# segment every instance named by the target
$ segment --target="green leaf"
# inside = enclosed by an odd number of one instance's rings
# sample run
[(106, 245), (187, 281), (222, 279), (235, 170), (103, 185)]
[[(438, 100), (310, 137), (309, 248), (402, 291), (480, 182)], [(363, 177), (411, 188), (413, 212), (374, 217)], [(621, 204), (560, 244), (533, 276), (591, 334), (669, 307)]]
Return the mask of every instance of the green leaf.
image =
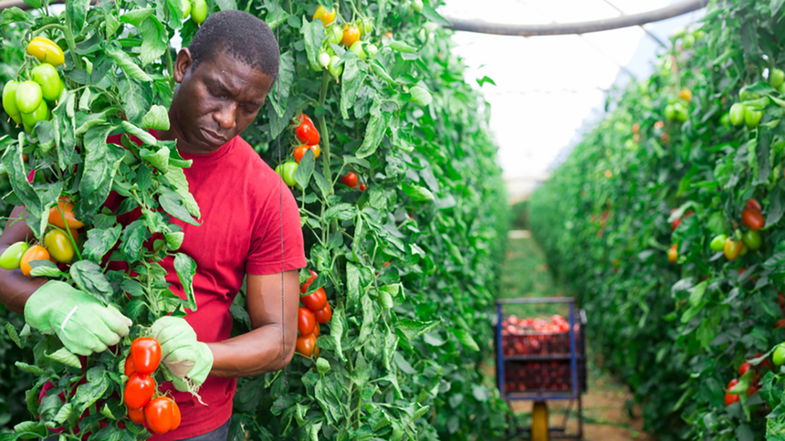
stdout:
[(429, 201), (434, 200), (434, 195), (427, 189), (418, 185), (408, 183), (404, 183), (402, 189), (411, 199), (418, 202)]
[(174, 267), (183, 289), (187, 296), (187, 302), (185, 308), (196, 310), (197, 308), (193, 286), (193, 279), (196, 273), (197, 266), (195, 261), (187, 255), (182, 253), (176, 253), (174, 260)]
[(123, 230), (121, 244), (119, 248), (130, 260), (135, 260), (140, 258), (144, 243), (150, 236), (150, 234), (143, 219), (138, 219), (131, 223)]
[(41, 376), (45, 374), (45, 371), (38, 366), (26, 363), (19, 361), (17, 361), (14, 363), (16, 367), (25, 372), (27, 372), (37, 376)]
[(197, 203), (189, 191), (188, 183), (183, 170), (170, 164), (170, 166), (165, 176), (166, 179), (170, 184), (174, 190), (180, 197), (189, 214), (197, 219), (201, 217), (200, 211)]
[(15, 343), (17, 347), (22, 348), (23, 346), (21, 342), (18, 334), (14, 325), (8, 322), (5, 323), (5, 328), (6, 332), (11, 340)]
[[(109, 381), (105, 375), (95, 376), (86, 383), (79, 385), (77, 389), (74, 397), (71, 403), (75, 408), (76, 412), (79, 414), (83, 413), (87, 408), (93, 405), (97, 401), (102, 398), (109, 388)], [(95, 370), (99, 368), (91, 368)]]
[(315, 160), (313, 152), (309, 149), (305, 154), (299, 164), (295, 172), (294, 177), (297, 184), (300, 188), (307, 188), (314, 170), (315, 164)]
[(322, 43), (325, 38), (325, 30), (323, 25), (320, 20), (308, 21), (305, 16), (302, 19), (301, 33), (304, 38), (306, 52), (310, 65), (318, 66), (318, 55), (320, 51)]
[(108, 47), (106, 50), (107, 55), (114, 60), (118, 66), (128, 77), (141, 82), (151, 82), (152, 78), (146, 73), (135, 63), (131, 57), (121, 50), (113, 47)]
[(366, 75), (364, 71), (360, 70), (360, 60), (355, 57), (345, 60), (341, 83), (341, 93), (340, 108), (341, 114), (344, 119), (349, 119), (348, 109), (352, 108), (356, 103), (357, 95), (359, 88), (363, 85)]
[(183, 200), (180, 194), (164, 187), (160, 188), (159, 202), (164, 211), (172, 216), (189, 224), (194, 225), (200, 225), (191, 215), (186, 205), (187, 201)]
[(159, 20), (156, 17), (152, 16), (146, 19), (140, 28), (140, 35), (142, 42), (140, 56), (143, 66), (159, 59), (166, 51), (169, 47), (169, 39), (166, 30)]
[(101, 267), (97, 264), (88, 260), (81, 260), (72, 264), (69, 271), (72, 277), (74, 282), (80, 290), (99, 298), (108, 304), (113, 294), (113, 289), (103, 273)]
[(152, 129), (165, 131), (170, 129), (170, 123), (167, 109), (163, 106), (155, 104), (150, 109), (143, 117), (141, 123), (141, 127), (145, 129)]
[(90, 5), (90, 0), (73, 0), (66, 2), (66, 14), (69, 16), (74, 32), (79, 33), (85, 24), (85, 22), (87, 15), (87, 11)]
[(67, 366), (79, 369), (82, 368), (78, 357), (74, 354), (64, 348), (60, 348), (60, 349), (50, 354), (46, 354), (47, 357), (53, 360), (63, 364)]
[(359, 148), (355, 154), (358, 158), (365, 158), (374, 154), (382, 140), (386, 131), (388, 123), (387, 118), (381, 111), (379, 107), (375, 106), (371, 112), (371, 116), (366, 127), (365, 134), (363, 141)]
[(144, 21), (155, 13), (155, 8), (148, 7), (146, 8), (137, 8), (133, 9), (126, 13), (120, 16), (120, 21), (124, 23), (130, 24), (138, 28), (139, 28)]
[(462, 329), (454, 328), (453, 332), (456, 337), (461, 344), (468, 349), (477, 353), (480, 349), (478, 345), (472, 336), (466, 330)]
[(59, 269), (53, 262), (46, 260), (36, 260), (30, 262), (31, 268), (30, 275), (34, 277), (58, 277), (61, 273)]
[(84, 169), (79, 183), (80, 205), (83, 211), (89, 213), (98, 209), (104, 202), (108, 196), (111, 189), (113, 180), (123, 156), (121, 147), (106, 143), (106, 139), (111, 130), (110, 125), (99, 125), (88, 130), (84, 137), (85, 160)]
[(291, 51), (287, 51), (280, 55), (279, 68), (279, 72), (272, 89), (268, 96), (270, 103), (277, 114), (282, 117), (286, 111), (290, 90), (295, 78), (295, 59)]
[(105, 254), (113, 248), (119, 239), (123, 228), (119, 225), (115, 225), (114, 227), (103, 229), (94, 228), (87, 231), (87, 239), (83, 246), (82, 254), (84, 258), (92, 261), (96, 263), (101, 263)]

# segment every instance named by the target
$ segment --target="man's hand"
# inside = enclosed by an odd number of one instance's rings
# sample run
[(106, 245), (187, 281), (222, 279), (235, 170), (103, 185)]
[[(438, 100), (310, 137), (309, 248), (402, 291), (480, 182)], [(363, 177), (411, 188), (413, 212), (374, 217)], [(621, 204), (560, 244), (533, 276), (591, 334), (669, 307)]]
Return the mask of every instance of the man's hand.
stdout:
[(66, 348), (73, 353), (85, 356), (106, 350), (108, 346), (116, 345), (124, 335), (128, 334), (132, 321), (123, 315), (114, 306), (105, 306), (96, 298), (61, 281), (49, 281), (35, 291), (27, 300), (24, 309), (25, 321), (32, 327), (44, 333), (55, 333)]
[(181, 391), (189, 391), (189, 382), (199, 387), (206, 379), (211, 370), (213, 363), (213, 354), (207, 344), (197, 341), (196, 333), (186, 320), (170, 316), (164, 316), (155, 321), (152, 326), (152, 336), (160, 343), (162, 350), (162, 361), (173, 378), (170, 378), (177, 389)]

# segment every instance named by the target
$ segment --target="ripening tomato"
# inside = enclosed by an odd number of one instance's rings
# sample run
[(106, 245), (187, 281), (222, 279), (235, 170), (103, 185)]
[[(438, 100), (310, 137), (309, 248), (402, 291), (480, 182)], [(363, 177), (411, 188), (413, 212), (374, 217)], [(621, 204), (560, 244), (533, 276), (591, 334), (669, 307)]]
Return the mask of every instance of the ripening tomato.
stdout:
[(692, 93), (690, 89), (683, 89), (679, 92), (678, 97), (687, 102), (691, 101), (692, 97)]
[(178, 428), (181, 421), (181, 415), (178, 404), (172, 399), (163, 395), (152, 400), (144, 407), (145, 420), (148, 426), (151, 431), (158, 434), (162, 434)]
[(667, 253), (667, 257), (669, 262), (672, 263), (676, 263), (678, 259), (678, 244), (672, 244), (669, 249)]
[(299, 118), (299, 124), (295, 130), (295, 134), (298, 140), (303, 143), (309, 145), (317, 145), (320, 141), (320, 134), (313, 122), (307, 115), (301, 114)]
[(70, 229), (77, 229), (83, 227), (84, 225), (81, 221), (77, 220), (74, 214), (74, 207), (72, 202), (67, 197), (61, 196), (58, 201), (58, 205), (50, 209), (48, 221), (50, 223), (61, 228), (66, 228), (66, 223)]
[(162, 354), (161, 346), (155, 338), (149, 337), (138, 337), (131, 343), (130, 354), (134, 366), (138, 374), (148, 375), (156, 370), (161, 360)]
[(332, 309), (328, 302), (325, 307), (313, 313), (315, 318), (318, 323), (324, 324), (329, 322), (332, 316)]
[(745, 207), (745, 208), (754, 210), (758, 211), (762, 211), (762, 207), (759, 202), (756, 199), (752, 198), (746, 202)]
[(284, 182), (289, 186), (293, 186), (297, 185), (295, 174), (299, 164), (294, 161), (287, 161), (284, 163), (279, 165), (275, 168), (275, 172), (279, 174)]
[(296, 351), (301, 354), (307, 357), (311, 357), (314, 353), (314, 349), (316, 346), (316, 336), (311, 334), (303, 337), (298, 337), (296, 341)]
[(324, 26), (326, 27), (332, 23), (335, 19), (337, 13), (338, 12), (334, 9), (330, 11), (324, 6), (320, 5), (316, 10), (313, 16), (313, 20), (317, 19), (321, 20)]
[(26, 48), (28, 54), (38, 59), (40, 62), (47, 63), (57, 66), (64, 63), (64, 54), (61, 48), (54, 41), (42, 36), (35, 36), (28, 44)]
[(725, 242), (723, 249), (725, 257), (729, 260), (733, 260), (737, 258), (741, 252), (741, 250), (743, 243), (740, 241), (735, 241), (729, 238)]
[(19, 267), (22, 272), (24, 276), (29, 276), (32, 269), (30, 262), (37, 260), (50, 260), (50, 256), (48, 251), (44, 247), (40, 245), (35, 245), (27, 249), (21, 258)]
[(135, 423), (142, 425), (146, 424), (145, 423), (144, 411), (143, 408), (128, 408), (127, 416)]
[(743, 233), (742, 237), (744, 244), (752, 250), (759, 250), (762, 244), (762, 240), (760, 232), (756, 230), (750, 230)]
[(327, 303), (326, 293), (324, 288), (319, 288), (311, 294), (306, 296), (302, 296), (301, 299), (302, 303), (309, 309), (312, 311), (317, 311), (325, 307)]
[(356, 173), (352, 172), (350, 172), (340, 178), (343, 184), (351, 188), (353, 188), (357, 186), (359, 179)]
[(349, 47), (353, 44), (360, 39), (360, 31), (359, 27), (353, 24), (345, 24), (343, 28), (343, 34), (341, 42), (344, 46)]
[(762, 229), (765, 225), (765, 219), (761, 212), (756, 210), (748, 209), (744, 209), (742, 213), (742, 219), (743, 223), (753, 230), (758, 230)]
[(72, 261), (74, 254), (74, 248), (68, 236), (62, 231), (53, 229), (46, 233), (44, 237), (44, 245), (49, 252), (52, 258), (61, 263), (69, 263)]
[(156, 384), (154, 378), (148, 375), (142, 375), (138, 373), (134, 373), (127, 379), (124, 389), (124, 403), (130, 408), (140, 408), (145, 406), (151, 399), (156, 389)]
[(747, 373), (752, 366), (750, 362), (744, 362), (739, 366), (738, 371), (740, 377)]
[(308, 150), (312, 150), (315, 159), (319, 157), (321, 151), (318, 144), (314, 145), (301, 144), (294, 150), (293, 154), (295, 161), (299, 164), (305, 155)]
[(309, 269), (310, 276), (309, 277), (305, 282), (303, 282), (300, 288), (301, 293), (305, 294), (312, 283), (317, 277), (319, 275), (313, 270)]
[(303, 307), (299, 307), (298, 312), (298, 330), (302, 336), (306, 336), (313, 333), (316, 322), (314, 314), (311, 310)]

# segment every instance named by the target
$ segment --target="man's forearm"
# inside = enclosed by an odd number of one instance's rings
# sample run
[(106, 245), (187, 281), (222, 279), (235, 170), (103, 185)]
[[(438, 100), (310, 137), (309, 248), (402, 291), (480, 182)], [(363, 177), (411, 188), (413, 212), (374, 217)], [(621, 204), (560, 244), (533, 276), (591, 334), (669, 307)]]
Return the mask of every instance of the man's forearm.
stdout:
[(287, 337), (283, 335), (280, 325), (267, 325), (258, 328), (250, 332), (221, 342), (207, 343), (213, 354), (214, 360), (210, 376), (227, 377), (252, 376), (284, 368), (293, 358), (296, 331), (286, 330)]
[(23, 313), (25, 304), (30, 296), (47, 281), (47, 279), (26, 277), (18, 270), (10, 270), (0, 269), (0, 301), (10, 309), (19, 313)]

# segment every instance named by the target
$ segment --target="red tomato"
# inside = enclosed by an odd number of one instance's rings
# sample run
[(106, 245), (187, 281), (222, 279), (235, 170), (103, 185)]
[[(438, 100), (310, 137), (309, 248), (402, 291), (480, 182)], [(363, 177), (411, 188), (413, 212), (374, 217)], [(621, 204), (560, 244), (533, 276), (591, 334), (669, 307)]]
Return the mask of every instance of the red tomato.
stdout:
[(752, 396), (753, 395), (759, 390), (760, 390), (760, 385), (756, 384), (751, 384), (748, 388), (747, 390), (748, 396)]
[(134, 340), (131, 345), (130, 353), (135, 369), (139, 374), (148, 375), (156, 370), (161, 360), (161, 347), (158, 341), (151, 337), (141, 337)]
[(323, 324), (328, 323), (332, 316), (332, 309), (328, 302), (325, 307), (313, 313), (317, 322)]
[(366, 184), (363, 182), (362, 181), (359, 185), (359, 190), (361, 191), (365, 191), (367, 188)]
[(320, 325), (317, 323), (316, 323), (313, 330), (312, 334), (314, 337), (318, 337), (320, 334)]
[(728, 406), (732, 404), (733, 403), (738, 402), (740, 398), (738, 394), (730, 394), (728, 391), (738, 383), (738, 379), (732, 379), (728, 384), (726, 388), (726, 391), (724, 399), (725, 401), (725, 405)]
[(745, 206), (745, 208), (751, 209), (757, 211), (762, 211), (762, 208), (760, 204), (756, 199), (753, 198), (748, 200)]
[(175, 401), (168, 397), (163, 396), (154, 399), (147, 404), (144, 409), (145, 419), (150, 430), (155, 433), (162, 434), (175, 429), (180, 426), (181, 416), (179, 408)]
[(314, 330), (316, 324), (316, 320), (312, 311), (301, 306), (298, 310), (298, 330), (302, 336), (306, 336), (312, 334)]
[(739, 374), (740, 377), (744, 375), (747, 371), (748, 372), (751, 367), (751, 365), (749, 362), (745, 362), (740, 365), (738, 370)]
[(297, 139), (301, 142), (308, 145), (314, 145), (320, 143), (320, 135), (318, 131), (315, 127), (312, 120), (306, 114), (301, 114), (299, 118), (299, 124), (296, 129), (295, 132)]
[(141, 408), (128, 408), (127, 416), (134, 422), (138, 424), (143, 425), (145, 422), (144, 410)]
[(136, 368), (135, 368), (133, 360), (130, 354), (129, 355), (125, 361), (124, 370), (124, 374), (128, 377), (129, 377), (136, 372)]
[(762, 229), (765, 225), (765, 219), (761, 212), (753, 209), (745, 208), (742, 213), (742, 219), (743, 223), (753, 230), (758, 230)]
[(151, 376), (135, 373), (130, 376), (125, 385), (124, 392), (124, 402), (128, 408), (140, 408), (145, 406), (152, 397), (156, 389), (156, 385), (155, 381)]
[(319, 288), (311, 294), (307, 296), (302, 296), (301, 299), (302, 302), (306, 307), (312, 311), (317, 311), (325, 307), (327, 303), (326, 293), (323, 288)]
[(341, 179), (342, 183), (348, 187), (353, 188), (357, 186), (359, 179), (356, 173), (352, 172), (350, 172), (345, 175), (341, 177)]
[(785, 329), (785, 318), (782, 318), (777, 321), (774, 327), (775, 329), (780, 328)]
[(296, 351), (301, 354), (307, 357), (311, 357), (314, 352), (314, 349), (316, 345), (316, 337), (312, 334), (307, 336), (302, 337), (298, 337), (296, 341)]
[(303, 294), (307, 292), (309, 288), (313, 281), (317, 278), (318, 274), (314, 271), (309, 269), (310, 277), (302, 284), (300, 289)]

